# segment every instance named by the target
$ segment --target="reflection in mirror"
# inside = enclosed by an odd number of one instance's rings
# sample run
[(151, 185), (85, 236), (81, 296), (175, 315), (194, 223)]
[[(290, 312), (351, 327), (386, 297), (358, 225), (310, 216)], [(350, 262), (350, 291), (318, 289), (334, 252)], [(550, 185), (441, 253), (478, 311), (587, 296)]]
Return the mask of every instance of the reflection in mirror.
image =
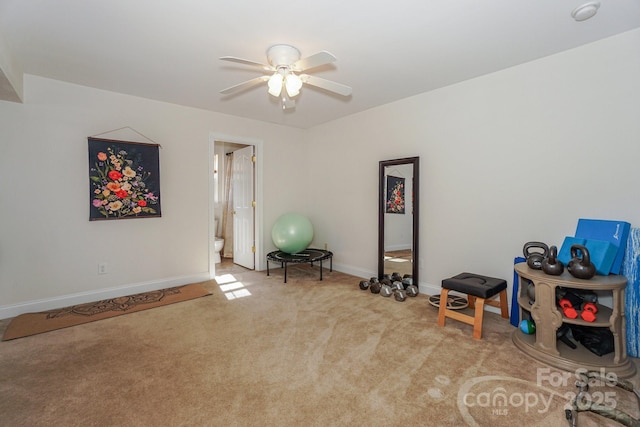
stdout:
[(380, 279), (385, 274), (399, 273), (402, 277), (406, 274), (412, 275), (414, 284), (418, 285), (418, 247), (419, 167), (419, 157), (412, 157), (400, 159), (381, 161), (379, 167), (379, 228), (378, 251), (378, 275)]

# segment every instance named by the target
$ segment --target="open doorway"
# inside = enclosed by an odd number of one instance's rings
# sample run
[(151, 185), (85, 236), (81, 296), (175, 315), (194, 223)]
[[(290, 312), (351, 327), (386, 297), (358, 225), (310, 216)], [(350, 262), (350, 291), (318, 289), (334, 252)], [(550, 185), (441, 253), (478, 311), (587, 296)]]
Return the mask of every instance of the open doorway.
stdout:
[(210, 162), (209, 220), (210, 224), (209, 243), (209, 267), (210, 277), (215, 277), (216, 264), (222, 261), (231, 262), (248, 269), (259, 269), (261, 251), (260, 237), (261, 221), (259, 220), (261, 211), (260, 160), (261, 145), (259, 141), (249, 140), (224, 136), (212, 135), (210, 142)]

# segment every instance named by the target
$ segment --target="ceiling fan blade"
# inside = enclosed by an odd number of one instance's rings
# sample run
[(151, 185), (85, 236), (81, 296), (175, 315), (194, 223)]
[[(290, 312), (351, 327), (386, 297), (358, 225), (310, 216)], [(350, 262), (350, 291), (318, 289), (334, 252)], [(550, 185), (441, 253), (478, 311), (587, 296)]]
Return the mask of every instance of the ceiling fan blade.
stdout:
[(241, 64), (253, 66), (261, 68), (266, 71), (275, 71), (275, 68), (269, 65), (241, 58), (239, 58), (231, 56), (224, 56), (219, 58), (221, 60), (239, 63)]
[(297, 71), (302, 71), (317, 67), (331, 63), (336, 61), (336, 57), (332, 54), (326, 51), (322, 51), (307, 57), (299, 60), (292, 64), (292, 70)]
[(236, 85), (232, 86), (220, 91), (221, 94), (230, 94), (240, 92), (250, 88), (261, 83), (265, 82), (269, 80), (270, 76), (261, 76), (256, 78), (255, 78)]
[(304, 74), (299, 76), (302, 79), (303, 83), (323, 89), (346, 97), (352, 95), (352, 88), (348, 86), (328, 80), (318, 77)]

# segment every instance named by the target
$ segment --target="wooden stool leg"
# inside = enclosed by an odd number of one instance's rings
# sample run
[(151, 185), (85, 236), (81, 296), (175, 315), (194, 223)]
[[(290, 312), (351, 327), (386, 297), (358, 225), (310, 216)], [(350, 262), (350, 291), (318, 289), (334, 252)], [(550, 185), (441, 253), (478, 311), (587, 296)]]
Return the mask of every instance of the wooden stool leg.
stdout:
[(507, 297), (507, 293), (506, 289), (500, 292), (500, 302), (501, 314), (502, 318), (509, 318), (508, 309)]
[(445, 326), (446, 312), (446, 304), (448, 297), (449, 290), (445, 288), (444, 287), (441, 291), (439, 307), (438, 316), (438, 326)]
[(472, 309), (476, 308), (475, 307), (475, 301), (476, 297), (471, 295), (467, 295), (468, 307)]
[(485, 299), (477, 297), (475, 303), (475, 313), (474, 322), (473, 327), (474, 325), (473, 339), (480, 339), (482, 336), (482, 329), (484, 310)]

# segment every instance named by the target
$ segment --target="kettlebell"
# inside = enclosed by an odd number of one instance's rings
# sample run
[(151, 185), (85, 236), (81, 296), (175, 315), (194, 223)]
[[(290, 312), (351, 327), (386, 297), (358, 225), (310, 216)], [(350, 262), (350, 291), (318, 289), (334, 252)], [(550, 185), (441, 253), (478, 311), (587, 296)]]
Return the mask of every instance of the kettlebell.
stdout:
[(532, 269), (540, 270), (542, 262), (548, 255), (549, 247), (543, 242), (532, 241), (525, 243), (523, 249), (523, 253), (529, 267)]
[[(584, 245), (575, 244), (572, 245), (570, 250), (572, 259), (567, 265), (567, 269), (571, 275), (579, 279), (590, 279), (595, 276), (596, 272), (595, 265), (590, 260), (590, 256), (588, 250)], [(580, 252), (581, 256), (577, 253)]]
[(557, 260), (557, 247), (552, 245), (549, 249), (549, 253), (548, 257), (544, 258), (541, 264), (541, 268), (544, 273), (551, 275), (557, 276), (562, 274), (564, 270), (564, 266), (561, 262)]
[(379, 294), (381, 290), (382, 284), (379, 282), (374, 282), (376, 283), (372, 283), (369, 287), (370, 292), (374, 294)]

